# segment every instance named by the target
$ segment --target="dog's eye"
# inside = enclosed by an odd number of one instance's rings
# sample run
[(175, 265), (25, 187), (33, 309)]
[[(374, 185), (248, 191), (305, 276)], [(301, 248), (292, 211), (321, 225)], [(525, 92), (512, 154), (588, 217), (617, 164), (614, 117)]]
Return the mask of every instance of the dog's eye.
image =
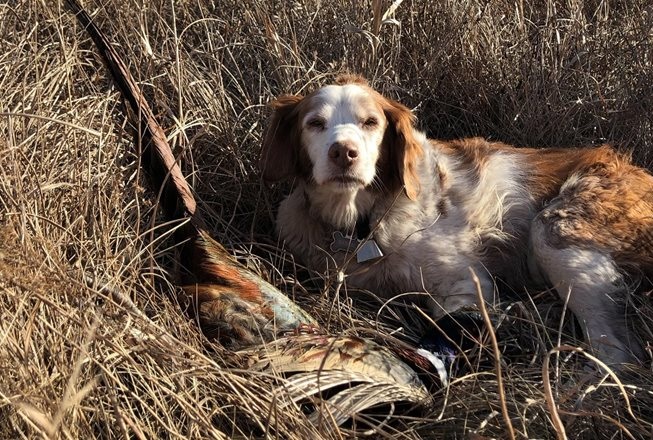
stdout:
[(363, 126), (367, 128), (372, 128), (377, 126), (378, 125), (378, 121), (377, 119), (373, 117), (369, 117), (363, 121)]
[(319, 130), (323, 130), (324, 129), (326, 124), (324, 120), (320, 118), (312, 118), (307, 122), (307, 126), (311, 128)]

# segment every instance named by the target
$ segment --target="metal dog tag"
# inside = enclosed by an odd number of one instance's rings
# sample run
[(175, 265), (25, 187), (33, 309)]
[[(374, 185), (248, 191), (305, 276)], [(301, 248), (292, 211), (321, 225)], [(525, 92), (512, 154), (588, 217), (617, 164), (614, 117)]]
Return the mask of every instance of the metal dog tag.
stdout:
[(354, 252), (357, 248), (358, 250), (356, 254), (358, 264), (384, 256), (376, 242), (372, 239), (368, 240), (364, 242), (353, 237), (344, 235), (339, 231), (333, 231), (333, 239), (330, 245), (331, 252), (337, 252), (341, 251), (348, 252)]
[(357, 253), (357, 262), (361, 263), (378, 258), (382, 257), (383, 253), (377, 244), (374, 239), (369, 239), (362, 245)]
[(354, 251), (360, 244), (360, 240), (356, 239), (351, 236), (344, 235), (339, 231), (334, 231), (332, 235), (333, 239), (330, 245), (331, 252), (337, 252), (341, 251), (349, 253)]

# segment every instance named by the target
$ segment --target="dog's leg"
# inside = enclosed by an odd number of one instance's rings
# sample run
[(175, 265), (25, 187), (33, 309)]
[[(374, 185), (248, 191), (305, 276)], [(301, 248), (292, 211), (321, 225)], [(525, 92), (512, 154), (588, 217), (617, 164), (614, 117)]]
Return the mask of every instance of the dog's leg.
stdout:
[[(479, 299), (478, 292), (480, 288), (484, 302), (492, 304), (494, 299), (494, 284), (492, 278), (482, 266), (469, 266), (465, 268), (461, 266), (459, 271), (453, 272), (441, 278), (437, 294), (430, 297), (429, 306), (432, 318), (437, 321), (438, 332), (430, 332), (424, 336), (420, 342), (421, 346), (430, 351), (443, 354), (456, 352), (460, 347), (464, 350), (475, 344), (484, 327), (484, 323), (478, 306)], [(472, 270), (478, 279), (478, 285), (473, 278)]]
[(628, 331), (622, 305), (623, 299), (627, 292), (627, 285), (622, 274), (610, 254), (586, 240), (579, 240), (579, 224), (573, 217), (579, 213), (570, 214), (565, 208), (564, 196), (551, 204), (534, 219), (531, 230), (531, 267), (539, 269), (542, 275), (557, 291), (559, 295), (579, 321), (585, 333), (588, 343), (601, 359), (610, 364), (634, 362), (643, 355), (641, 348)]
[[(467, 311), (474, 311), (478, 310), (478, 298), (477, 291), (480, 287), (483, 298), (488, 303), (493, 303), (494, 297), (494, 284), (492, 278), (482, 266), (475, 267), (469, 266), (465, 268), (461, 267), (459, 272), (446, 277), (441, 278), (437, 294), (431, 298), (431, 314), (436, 320), (448, 314), (463, 313)], [(479, 284), (478, 287), (472, 276), (472, 269), (478, 278)]]

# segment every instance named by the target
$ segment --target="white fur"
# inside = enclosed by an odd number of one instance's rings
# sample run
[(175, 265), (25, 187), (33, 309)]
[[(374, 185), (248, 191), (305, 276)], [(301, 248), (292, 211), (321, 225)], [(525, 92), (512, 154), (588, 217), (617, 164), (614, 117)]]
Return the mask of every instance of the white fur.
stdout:
[(537, 218), (531, 230), (531, 238), (533, 246), (533, 257), (537, 260), (539, 269), (557, 291), (579, 321), (585, 332), (588, 342), (603, 359), (615, 363), (627, 362), (642, 355), (637, 344), (628, 344), (628, 331), (616, 324), (620, 319), (621, 308), (619, 304), (623, 297), (626, 287), (623, 276), (616, 266), (613, 258), (601, 251), (585, 249), (573, 246), (560, 249), (552, 246), (547, 239), (543, 223)]
[[(441, 154), (421, 132), (414, 135), (423, 143), (425, 156), (419, 168), (422, 186), (419, 198), (415, 203), (402, 195), (394, 198), (377, 199), (368, 187), (334, 191), (328, 186), (299, 185), (290, 197), (281, 203), (277, 223), (280, 237), (285, 240), (288, 247), (315, 268), (333, 267), (333, 260), (341, 264), (347, 261), (347, 280), (350, 286), (363, 287), (387, 296), (408, 292), (427, 292), (434, 298), (430, 306), (435, 317), (476, 304), (476, 287), (470, 275), (470, 267), (480, 279), (484, 297), (489, 300), (493, 298), (494, 284), (479, 254), (479, 242), (506, 235), (502, 225), (505, 212), (519, 208), (526, 212), (531, 212), (530, 202), (521, 196), (524, 191), (517, 180), (519, 176), (517, 158), (498, 157), (489, 161), (488, 169), (480, 175), (481, 181), (475, 185), (466, 171), (457, 171), (455, 162)], [(375, 240), (386, 256), (380, 261), (362, 265), (345, 255), (332, 255), (324, 251), (328, 249), (332, 231), (340, 229), (351, 232), (359, 216), (369, 216)], [(446, 217), (437, 215), (435, 194), (441, 191), (443, 197), (454, 195), (465, 200), (464, 205), (448, 204)], [(441, 189), (432, 171), (438, 164), (448, 169), (450, 186)], [(303, 229), (299, 224), (305, 224), (311, 231), (309, 240), (297, 240), (297, 233)]]
[[(308, 112), (301, 122), (304, 128), (302, 132), (302, 142), (306, 147), (309, 156), (313, 164), (313, 177), (318, 185), (328, 185), (332, 191), (340, 191), (344, 193), (344, 198), (351, 198), (352, 186), (356, 189), (371, 184), (375, 176), (375, 168), (379, 152), (378, 146), (382, 140), (386, 127), (383, 123), (372, 129), (364, 129), (361, 124), (369, 117), (377, 118), (380, 122), (385, 122), (381, 109), (376, 106), (363, 107), (355, 104), (362, 100), (369, 99), (360, 87), (353, 85), (346, 86), (328, 86), (320, 90), (316, 95), (314, 101), (319, 103)], [(359, 158), (350, 172), (352, 176), (361, 180), (361, 185), (344, 185), (337, 179), (342, 171), (338, 169), (329, 161), (328, 150), (335, 142), (352, 143), (357, 147), (359, 152)], [(307, 124), (316, 117), (326, 122), (324, 130), (315, 130)]]

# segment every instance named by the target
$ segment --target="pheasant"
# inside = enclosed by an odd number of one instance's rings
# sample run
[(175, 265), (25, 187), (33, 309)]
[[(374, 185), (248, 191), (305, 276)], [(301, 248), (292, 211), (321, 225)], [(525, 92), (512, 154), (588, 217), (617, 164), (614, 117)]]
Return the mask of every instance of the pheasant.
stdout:
[[(180, 258), (195, 280), (181, 287), (188, 300), (204, 333), (243, 355), (251, 369), (268, 372), (279, 378), (276, 386), (285, 390), (295, 403), (309, 402), (314, 410), (307, 416), (315, 423), (320, 423), (325, 417), (340, 426), (362, 411), (385, 404), (390, 407), (399, 401), (419, 406), (430, 406), (431, 396), (417, 373), (396, 354), (419, 365), (437, 365), (441, 378), (446, 379), (446, 372), (440, 359), (413, 347), (400, 347), (393, 351), (371, 340), (353, 336), (329, 335), (316, 320), (276, 288), (242, 265), (220, 244), (211, 237), (197, 208), (196, 200), (175, 159), (161, 127), (126, 66), (104, 35), (76, 0), (67, 0), (67, 4), (90, 35), (105, 61), (112, 75), (137, 118), (144, 147), (142, 162), (151, 175), (153, 183), (161, 188), (163, 208), (169, 218), (181, 221), (181, 226), (176, 229), (175, 237), (181, 249)], [(321, 398), (319, 406), (315, 404), (316, 396)]]

